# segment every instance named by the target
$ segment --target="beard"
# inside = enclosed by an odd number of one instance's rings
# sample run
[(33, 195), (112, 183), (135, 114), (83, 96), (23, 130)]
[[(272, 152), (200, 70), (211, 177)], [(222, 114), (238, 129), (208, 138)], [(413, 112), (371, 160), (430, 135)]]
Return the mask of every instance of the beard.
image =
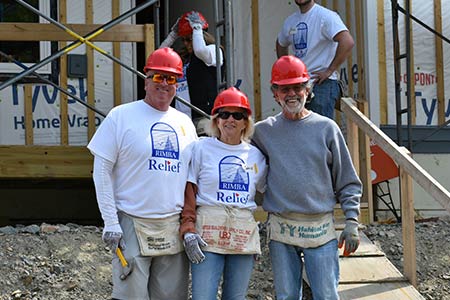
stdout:
[[(283, 100), (285, 101), (281, 101), (281, 105), (284, 111), (285, 110), (291, 114), (300, 114), (303, 110), (305, 106), (307, 95), (305, 95), (301, 97), (290, 97)], [(296, 101), (295, 105), (289, 104), (287, 103), (292, 101)]]

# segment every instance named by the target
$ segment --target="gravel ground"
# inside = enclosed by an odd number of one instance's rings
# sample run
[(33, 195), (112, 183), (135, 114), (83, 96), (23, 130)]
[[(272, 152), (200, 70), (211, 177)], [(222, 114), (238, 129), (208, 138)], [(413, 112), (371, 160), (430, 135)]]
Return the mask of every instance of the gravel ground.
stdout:
[[(110, 299), (111, 283), (110, 250), (106, 248), (101, 240), (101, 228), (90, 226), (80, 226), (75, 224), (57, 225), (42, 224), (38, 225), (7, 227), (0, 228), (0, 285), (0, 300), (29, 300)], [(450, 300), (450, 219), (446, 218), (417, 223), (416, 227), (418, 280), (420, 293), (427, 299), (440, 300)], [(365, 232), (386, 254), (391, 261), (401, 270), (402, 249), (400, 225), (369, 225)], [(248, 299), (267, 300), (274, 300), (273, 285), (270, 263), (265, 245), (262, 255), (256, 263), (249, 289)], [(311, 299), (310, 292), (306, 288), (304, 300)]]

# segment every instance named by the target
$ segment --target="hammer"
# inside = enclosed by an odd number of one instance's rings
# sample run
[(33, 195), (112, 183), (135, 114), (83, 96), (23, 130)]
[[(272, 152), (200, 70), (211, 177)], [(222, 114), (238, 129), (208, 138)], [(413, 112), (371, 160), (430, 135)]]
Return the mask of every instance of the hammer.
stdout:
[(125, 258), (120, 247), (117, 247), (116, 249), (116, 253), (120, 261), (123, 268), (122, 274), (120, 275), (120, 279), (123, 280), (124, 280), (131, 274), (132, 270), (132, 265), (129, 264)]

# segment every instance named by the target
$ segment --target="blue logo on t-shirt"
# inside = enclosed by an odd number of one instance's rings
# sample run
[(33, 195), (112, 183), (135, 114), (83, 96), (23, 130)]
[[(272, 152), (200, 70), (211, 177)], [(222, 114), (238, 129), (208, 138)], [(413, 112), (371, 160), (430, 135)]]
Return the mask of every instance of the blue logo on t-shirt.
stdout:
[(157, 122), (151, 127), (150, 131), (152, 143), (152, 157), (158, 157), (174, 159), (179, 159), (179, 146), (177, 134), (175, 130), (169, 125), (165, 123)]
[(225, 156), (219, 163), (219, 189), (225, 190), (242, 191), (248, 192), (249, 188), (249, 175), (244, 168), (245, 164), (243, 160), (238, 157), (234, 156)]
[(306, 55), (308, 46), (307, 44), (308, 32), (308, 27), (306, 23), (302, 22), (301, 21), (298, 25), (297, 23), (295, 34), (293, 34), (293, 42), (295, 50), (295, 55), (300, 58), (304, 57)]

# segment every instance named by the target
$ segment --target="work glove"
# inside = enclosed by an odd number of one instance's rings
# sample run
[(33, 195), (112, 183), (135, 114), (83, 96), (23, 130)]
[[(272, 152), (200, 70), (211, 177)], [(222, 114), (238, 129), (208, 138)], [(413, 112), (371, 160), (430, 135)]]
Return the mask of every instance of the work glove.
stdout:
[(348, 219), (345, 223), (345, 227), (343, 231), (340, 236), (338, 246), (340, 248), (345, 244), (345, 246), (343, 254), (344, 256), (348, 256), (352, 253), (356, 251), (358, 247), (360, 242), (359, 239), (358, 227), (358, 223), (356, 220), (352, 220)]
[(180, 18), (178, 18), (175, 23), (171, 28), (171, 30), (167, 37), (165, 39), (161, 44), (159, 48), (170, 47), (172, 46), (175, 41), (178, 37), (178, 25)]
[(203, 253), (200, 247), (204, 247), (208, 244), (203, 240), (199, 234), (195, 233), (187, 233), (185, 234), (184, 235), (184, 242), (183, 242), (185, 249), (185, 251), (188, 257), (191, 262), (196, 264), (200, 263), (205, 259), (205, 255)]
[(125, 243), (122, 237), (122, 233), (118, 232), (105, 231), (102, 237), (103, 240), (112, 251), (114, 254), (119, 246), (123, 251), (126, 248)]
[(176, 21), (172, 27), (171, 28), (171, 33), (176, 33), (174, 34), (178, 35), (178, 26), (180, 19), (180, 17), (178, 17)]
[(193, 11), (193, 12), (190, 13), (185, 17), (186, 19), (189, 23), (192, 29), (195, 30), (202, 29), (205, 22), (206, 21), (201, 20), (200, 16), (198, 12)]

